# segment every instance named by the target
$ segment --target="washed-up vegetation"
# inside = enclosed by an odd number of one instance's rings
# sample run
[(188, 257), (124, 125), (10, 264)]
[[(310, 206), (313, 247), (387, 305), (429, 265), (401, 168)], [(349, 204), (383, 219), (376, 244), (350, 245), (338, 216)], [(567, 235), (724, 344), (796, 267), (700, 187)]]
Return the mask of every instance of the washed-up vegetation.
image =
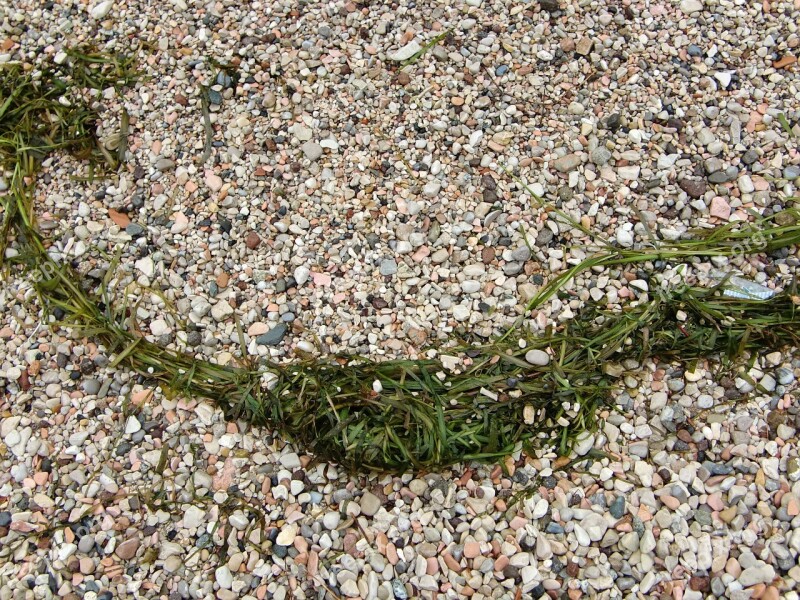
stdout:
[[(123, 159), (128, 120), (122, 115), (116, 140), (97, 139), (98, 116), (91, 90), (120, 89), (135, 80), (132, 60), (81, 50), (72, 51), (62, 66), (37, 71), (12, 64), (0, 68), (0, 161), (10, 175), (9, 188), (2, 196), (2, 246), (8, 270), (26, 270), (35, 283), (46, 321), (101, 342), (115, 358), (113, 364), (135, 371), (178, 394), (211, 399), (229, 417), (272, 428), (320, 460), (334, 461), (354, 470), (373, 469), (384, 471), (428, 470), (467, 460), (495, 461), (515, 452), (551, 444), (566, 455), (578, 437), (597, 428), (599, 410), (613, 407), (614, 388), (621, 375), (651, 358), (688, 364), (712, 356), (726, 361), (797, 343), (800, 325), (794, 288), (786, 290), (765, 301), (723, 295), (726, 280), (710, 288), (683, 286), (672, 289), (650, 289), (648, 299), (613, 313), (587, 304), (574, 319), (538, 335), (531, 333), (524, 318), (492, 343), (476, 345), (463, 341), (432, 359), (375, 361), (364, 357), (330, 356), (280, 364), (243, 358), (238, 366), (223, 366), (163, 347), (142, 337), (130, 317), (128, 304), (116, 296), (114, 259), (99, 287), (88, 286), (68, 264), (48, 254), (49, 240), (37, 229), (34, 196), (36, 177), (43, 159), (54, 152), (67, 152), (91, 164), (92, 174), (113, 171)], [(525, 315), (545, 304), (583, 270), (733, 256), (748, 250), (768, 253), (800, 243), (799, 213), (787, 209), (775, 215), (698, 232), (676, 241), (653, 240), (649, 248), (620, 248), (600, 241), (595, 254), (555, 277), (529, 302)]]

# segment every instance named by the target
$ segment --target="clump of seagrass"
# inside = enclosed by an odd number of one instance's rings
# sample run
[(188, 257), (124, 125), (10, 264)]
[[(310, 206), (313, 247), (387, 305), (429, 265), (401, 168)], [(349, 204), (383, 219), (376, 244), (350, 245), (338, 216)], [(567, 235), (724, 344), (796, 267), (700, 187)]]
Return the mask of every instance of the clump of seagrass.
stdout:
[[(52, 151), (67, 150), (99, 166), (115, 167), (116, 159), (95, 137), (96, 112), (84, 100), (87, 90), (123, 86), (134, 79), (129, 60), (74, 51), (66, 68), (29, 72), (15, 65), (0, 67), (0, 161), (13, 174), (8, 192), (0, 197), (3, 210), (3, 244), (14, 238), (16, 252), (11, 265), (31, 270), (44, 308), (63, 325), (103, 343), (115, 357), (113, 364), (128, 367), (177, 393), (210, 399), (222, 408), (228, 418), (271, 427), (321, 460), (334, 461), (354, 470), (404, 471), (408, 469), (433, 469), (465, 460), (494, 461), (519, 450), (552, 444), (566, 454), (579, 434), (596, 429), (598, 409), (613, 406), (613, 391), (622, 368), (610, 367), (631, 360), (639, 363), (649, 357), (687, 363), (715, 355), (728, 359), (797, 344), (800, 326), (794, 289), (765, 302), (725, 297), (718, 290), (688, 287), (674, 290), (653, 290), (651, 300), (610, 313), (589, 305), (562, 328), (537, 337), (518, 325), (490, 345), (458, 347), (447, 352), (465, 357), (460, 371), (448, 371), (439, 360), (390, 360), (380, 362), (353, 356), (335, 356), (286, 364), (243, 362), (242, 366), (223, 366), (158, 346), (139, 335), (124, 302), (114, 301), (111, 280), (117, 265), (112, 260), (105, 280), (88, 288), (67, 263), (53, 261), (35, 224), (32, 189), (40, 161)], [(622, 249), (607, 245), (591, 257), (554, 278), (527, 306), (530, 311), (561, 291), (568, 282), (585, 269), (657, 261), (687, 261), (698, 257), (735, 256), (758, 235), (758, 251), (769, 252), (800, 243), (797, 211), (786, 211), (750, 224), (731, 224), (679, 241), (654, 243), (652, 248)], [(534, 348), (548, 351), (553, 359), (544, 367), (526, 363), (525, 352)]]

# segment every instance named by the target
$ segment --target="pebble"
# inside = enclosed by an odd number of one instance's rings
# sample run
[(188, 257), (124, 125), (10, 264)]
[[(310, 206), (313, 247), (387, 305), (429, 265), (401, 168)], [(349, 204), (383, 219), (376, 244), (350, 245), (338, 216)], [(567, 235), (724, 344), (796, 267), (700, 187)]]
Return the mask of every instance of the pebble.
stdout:
[(480, 282), (476, 281), (469, 280), (461, 283), (461, 288), (463, 293), (468, 294), (476, 293), (480, 290), (481, 286)]
[(553, 162), (553, 166), (558, 172), (566, 173), (576, 169), (582, 163), (580, 156), (576, 154), (569, 154), (557, 159)]
[(576, 437), (575, 444), (572, 451), (578, 456), (583, 456), (589, 453), (590, 450), (594, 447), (595, 437), (589, 432), (585, 432), (580, 434)]
[(219, 301), (211, 307), (211, 315), (215, 321), (220, 322), (224, 321), (228, 318), (233, 315), (235, 311), (227, 301), (223, 300)]
[(381, 507), (381, 502), (379, 498), (370, 492), (365, 492), (362, 496), (360, 500), (361, 513), (366, 516), (370, 517), (375, 515)]
[(716, 197), (712, 199), (710, 206), (709, 214), (714, 217), (727, 221), (729, 219), (731, 212), (731, 207), (725, 199), (721, 197)]
[(695, 199), (703, 197), (707, 189), (707, 185), (705, 181), (697, 180), (684, 179), (679, 182), (679, 187), (688, 194), (690, 198), (695, 198)]
[(98, 3), (91, 7), (90, 13), (93, 18), (98, 20), (102, 19), (107, 16), (110, 12), (114, 5), (113, 1), (107, 0)]
[(252, 231), (247, 234), (245, 243), (248, 249), (253, 250), (257, 249), (261, 242), (260, 236), (256, 232)]
[(628, 166), (624, 167), (621, 167), (617, 170), (621, 179), (631, 181), (637, 180), (639, 176), (641, 167), (637, 166)]
[(323, 517), (323, 526), (328, 530), (335, 530), (338, 526), (340, 522), (341, 518), (340, 514), (337, 512), (327, 512)]
[(714, 73), (714, 77), (719, 83), (722, 89), (726, 89), (729, 87), (732, 80), (732, 73), (725, 71), (719, 71)]
[(221, 589), (228, 590), (232, 588), (233, 582), (233, 576), (230, 570), (227, 565), (219, 566), (215, 571), (215, 579), (217, 583)]
[(761, 561), (756, 561), (754, 565), (744, 569), (738, 578), (738, 582), (745, 588), (753, 586), (758, 584), (771, 582), (775, 576), (775, 572), (773, 567)]
[(703, 10), (703, 2), (700, 0), (681, 0), (680, 5), (680, 9), (684, 14), (689, 15), (699, 12)]
[(800, 178), (800, 165), (789, 165), (783, 169), (782, 175), (784, 179), (791, 181)]
[(424, 195), (430, 198), (435, 198), (439, 193), (441, 189), (441, 184), (437, 181), (432, 181), (425, 184), (422, 191), (423, 195)]
[(610, 151), (606, 148), (601, 146), (591, 152), (590, 158), (591, 162), (599, 166), (603, 166), (611, 159), (612, 155)]
[(125, 426), (125, 433), (129, 435), (133, 434), (141, 430), (141, 424), (139, 420), (135, 416), (131, 415), (126, 421)]
[(386, 276), (390, 276), (396, 274), (398, 271), (398, 266), (395, 260), (391, 259), (385, 259), (381, 261), (379, 269), (381, 275)]
[(311, 275), (311, 271), (307, 267), (299, 266), (294, 270), (293, 274), (294, 278), (298, 285), (304, 285), (309, 279)]
[(207, 171), (205, 177), (205, 182), (208, 187), (212, 192), (216, 192), (220, 191), (223, 185), (223, 181), (221, 177), (220, 177), (212, 171)]
[(575, 52), (579, 55), (584, 56), (588, 56), (593, 48), (594, 42), (590, 37), (586, 36), (580, 38), (576, 44), (575, 48)]
[(276, 539), (275, 538), (275, 543), (281, 546), (288, 546), (292, 545), (297, 536), (298, 528), (294, 525), (285, 525), (280, 531)]
[(282, 454), (279, 460), (281, 464), (285, 469), (292, 470), (300, 468), (302, 465), (298, 454), (294, 452), (287, 452), (289, 453)]
[(288, 332), (288, 326), (282, 322), (265, 333), (261, 334), (256, 337), (256, 343), (268, 346), (274, 346), (280, 343), (284, 338)]
[(525, 360), (529, 363), (536, 366), (544, 366), (548, 365), (550, 361), (550, 357), (548, 353), (544, 351), (536, 349), (533, 349), (528, 351), (525, 355)]
[(453, 317), (458, 321), (465, 321), (469, 319), (472, 313), (470, 308), (460, 304), (453, 307)]
[(622, 518), (625, 512), (625, 500), (623, 496), (617, 496), (614, 500), (609, 506), (609, 511), (612, 516), (617, 519)]
[(183, 524), (186, 529), (193, 529), (199, 527), (203, 524), (205, 517), (205, 511), (196, 506), (190, 506), (183, 512)]
[(121, 560), (129, 560), (134, 557), (139, 547), (140, 543), (138, 539), (130, 539), (123, 542), (116, 547), (115, 553)]
[(323, 149), (321, 145), (315, 142), (311, 141), (306, 141), (302, 146), (302, 150), (306, 158), (312, 161), (316, 161), (321, 157), (323, 153)]
[(633, 234), (630, 230), (626, 229), (619, 229), (616, 234), (616, 239), (618, 244), (623, 247), (629, 247), (633, 246), (634, 242), (634, 238)]
[(392, 61), (399, 62), (406, 61), (422, 50), (422, 46), (415, 40), (414, 39), (396, 51), (387, 55), (387, 58)]

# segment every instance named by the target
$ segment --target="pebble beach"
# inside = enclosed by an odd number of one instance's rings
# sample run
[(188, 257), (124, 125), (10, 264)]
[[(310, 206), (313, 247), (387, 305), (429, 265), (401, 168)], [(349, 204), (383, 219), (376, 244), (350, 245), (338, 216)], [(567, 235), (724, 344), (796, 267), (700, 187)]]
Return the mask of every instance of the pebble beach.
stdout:
[[(735, 256), (586, 270), (536, 311), (525, 307), (550, 278), (583, 261), (601, 242), (628, 249), (762, 217), (789, 224), (800, 180), (800, 1), (742, 0), (485, 0), (372, 2), (15, 0), (0, 5), (0, 63), (38, 65), (68, 61), (67, 49), (89, 42), (104, 52), (134, 55), (140, 76), (135, 85), (93, 93), (99, 139), (125, 157), (118, 173), (98, 179), (77, 159), (56, 154), (45, 159), (36, 190), (36, 217), (54, 258), (71, 264), (89, 283), (115, 276), (114, 302), (125, 302), (135, 331), (161, 346), (229, 366), (244, 357), (282, 362), (343, 353), (380, 358), (435, 358), (457, 370), (446, 348), (456, 338), (490, 340), (524, 317), (526, 328), (539, 333), (568, 322), (589, 302), (617, 309), (686, 282), (708, 284), (732, 273), (771, 291), (790, 289), (800, 265), (796, 247), (765, 254), (756, 238)], [(598, 414), (598, 430), (581, 436), (568, 457), (547, 446), (491, 464), (465, 463), (432, 473), (352, 473), (315, 459), (270, 431), (223, 418), (222, 411), (200, 398), (183, 398), (122, 367), (90, 331), (48, 326), (29, 277), (9, 274), (0, 285), (0, 600), (39, 598), (297, 599), (520, 598), (799, 599), (800, 580), (800, 457), (798, 453), (800, 354), (771, 348), (728, 371), (712, 360), (688, 366), (653, 360), (621, 364), (613, 406)], [(540, 366), (551, 358), (535, 349), (527, 361)], [(0, 195), (7, 191), (11, 173), (0, 173)]]

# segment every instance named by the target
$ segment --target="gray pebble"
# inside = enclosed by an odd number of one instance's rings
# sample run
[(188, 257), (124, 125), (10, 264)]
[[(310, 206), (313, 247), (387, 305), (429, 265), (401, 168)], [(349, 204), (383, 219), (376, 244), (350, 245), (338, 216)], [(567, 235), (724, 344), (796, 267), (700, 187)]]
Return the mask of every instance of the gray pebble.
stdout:
[(392, 592), (396, 600), (408, 600), (408, 594), (402, 581), (398, 579), (394, 579), (392, 582)]
[(125, 230), (127, 234), (133, 237), (138, 236), (143, 234), (145, 230), (141, 225), (132, 222), (126, 226)]
[(531, 257), (531, 252), (527, 245), (523, 245), (516, 249), (512, 253), (512, 258), (516, 261), (527, 262)]
[(788, 385), (795, 381), (795, 377), (793, 371), (785, 367), (781, 367), (774, 372), (777, 377), (778, 381), (781, 385)]
[(83, 389), (86, 394), (91, 395), (95, 395), (100, 391), (101, 384), (98, 380), (94, 379), (88, 379), (83, 382)]
[(536, 239), (536, 243), (538, 247), (548, 246), (554, 237), (553, 231), (546, 227), (538, 232)]
[(282, 341), (288, 331), (287, 325), (281, 322), (269, 331), (256, 337), (256, 343), (269, 346), (276, 345)]
[(613, 517), (618, 519), (622, 518), (625, 513), (625, 500), (623, 496), (617, 496), (614, 500), (609, 507), (609, 511)]
[(581, 164), (581, 159), (579, 155), (575, 154), (568, 154), (559, 158), (552, 162), (553, 168), (562, 173), (566, 173), (575, 169)]
[(318, 160), (323, 154), (323, 149), (321, 145), (315, 142), (311, 141), (306, 141), (302, 146), (302, 150), (304, 154), (309, 160), (314, 161)]
[(612, 155), (610, 151), (606, 148), (602, 146), (599, 146), (593, 150), (590, 157), (592, 163), (599, 166), (605, 165), (611, 159)]
[(744, 153), (742, 157), (742, 162), (746, 165), (751, 165), (757, 161), (759, 157), (757, 150), (751, 148)]
[(158, 160), (155, 164), (155, 168), (159, 171), (165, 171), (171, 169), (175, 167), (175, 161), (165, 158), (163, 158)]
[(398, 270), (398, 265), (394, 259), (385, 259), (381, 261), (379, 269), (380, 273), (384, 276), (390, 276), (396, 274)]
[(800, 166), (796, 165), (788, 165), (783, 170), (783, 178), (788, 180), (792, 180), (797, 179), (800, 175)]
[(692, 57), (701, 57), (703, 54), (703, 49), (698, 46), (694, 44), (690, 44), (687, 49), (687, 54)]
[(81, 537), (78, 543), (78, 548), (81, 553), (87, 554), (94, 548), (95, 542), (94, 536), (88, 534)]

